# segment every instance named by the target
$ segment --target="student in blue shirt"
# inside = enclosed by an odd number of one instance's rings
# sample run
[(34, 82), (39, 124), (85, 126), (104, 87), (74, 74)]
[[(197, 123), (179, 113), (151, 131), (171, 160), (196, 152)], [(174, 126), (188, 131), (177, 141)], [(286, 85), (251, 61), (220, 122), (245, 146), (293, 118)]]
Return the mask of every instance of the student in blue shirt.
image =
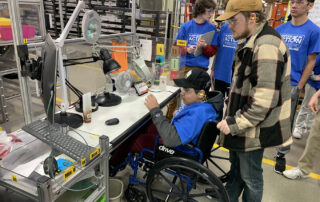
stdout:
[[(204, 71), (198, 69), (194, 69), (189, 71), (184, 79), (175, 79), (174, 81), (177, 86), (181, 87), (181, 98), (184, 103), (175, 114), (171, 122), (169, 122), (163, 114), (154, 95), (150, 94), (145, 101), (145, 106), (149, 109), (153, 123), (148, 124), (125, 142), (122, 144), (114, 151), (110, 160), (111, 170), (118, 170), (111, 168), (115, 168), (123, 162), (129, 152), (138, 153), (144, 148), (153, 149), (156, 136), (159, 135), (166, 146), (173, 147), (190, 143), (196, 144), (199, 135), (204, 124), (210, 120), (216, 120), (223, 108), (223, 97), (218, 95), (211, 98), (212, 93), (208, 92), (210, 87), (210, 76)], [(205, 102), (203, 101), (208, 95), (209, 99)]]
[[(305, 98), (304, 103), (300, 109), (293, 134), (294, 137), (301, 138), (302, 128), (306, 123), (306, 128), (310, 129), (313, 118), (313, 116), (307, 106), (309, 100), (316, 90), (306, 82), (307, 81), (315, 65), (316, 58), (320, 51), (320, 28), (308, 19), (308, 12), (313, 6), (315, 0), (295, 0), (291, 2), (290, 12), (292, 17), (292, 20), (277, 27), (276, 29), (286, 43), (290, 51), (291, 59), (291, 80), (292, 90), (291, 94), (298, 97), (301, 90), (305, 86)], [(278, 148), (278, 152), (276, 159), (275, 172), (279, 173), (281, 174), (285, 169), (285, 160), (284, 155), (290, 151), (290, 144), (289, 146)], [(308, 117), (310, 121), (305, 121)]]
[(214, 88), (216, 91), (220, 91), (225, 96), (226, 96), (228, 87), (230, 87), (231, 79), (232, 67), (233, 59), (236, 47), (238, 42), (237, 41), (233, 39), (232, 32), (228, 27), (228, 23), (225, 23), (221, 28), (219, 33), (217, 42), (218, 50), (212, 68), (211, 75), (214, 79)]
[[(216, 27), (209, 22), (209, 21), (214, 13), (214, 9), (216, 8), (216, 3), (212, 0), (198, 0), (195, 5), (193, 9), (193, 19), (181, 25), (176, 40), (183, 40), (187, 41), (187, 46), (180, 49), (182, 57), (180, 57), (180, 63), (185, 68), (184, 73), (188, 72), (191, 68), (198, 68), (207, 72), (209, 63), (209, 58), (215, 54), (217, 50), (217, 31)], [(203, 40), (199, 40), (200, 36), (211, 31), (216, 31), (210, 45)], [(198, 56), (194, 56), (194, 53), (197, 47), (202, 47), (202, 54)]]
[[(197, 0), (193, 9), (193, 19), (181, 25), (177, 36), (175, 41), (182, 40), (187, 42), (186, 46), (180, 46), (180, 69), (178, 73), (178, 78), (182, 78), (188, 72), (193, 69), (199, 69), (203, 71), (207, 71), (209, 64), (209, 58), (216, 54), (217, 48), (217, 31), (216, 27), (209, 22), (213, 15), (216, 7), (216, 3), (212, 0)], [(170, 121), (176, 108), (177, 106), (177, 99), (175, 99), (168, 104), (167, 116)], [(199, 40), (200, 36), (210, 31), (214, 31), (215, 33), (211, 42), (211, 44), (207, 44), (204, 40)], [(202, 54), (195, 56), (194, 53), (197, 47), (202, 48)]]

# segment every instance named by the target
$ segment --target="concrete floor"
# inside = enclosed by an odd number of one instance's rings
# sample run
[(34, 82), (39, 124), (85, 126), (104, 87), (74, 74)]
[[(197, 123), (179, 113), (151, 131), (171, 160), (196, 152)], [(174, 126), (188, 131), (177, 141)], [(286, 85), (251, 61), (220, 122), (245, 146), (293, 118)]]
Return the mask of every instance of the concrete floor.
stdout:
[[(263, 202), (299, 202), (303, 201), (310, 202), (315, 202), (319, 201), (320, 195), (320, 154), (317, 158), (314, 168), (312, 178), (301, 180), (289, 180), (282, 176), (277, 174), (273, 171), (274, 159), (276, 152), (275, 148), (269, 148), (265, 150), (263, 167), (264, 171), (264, 189)], [(105, 84), (104, 77), (101, 73), (101, 70), (99, 64), (92, 64), (90, 65), (82, 65), (75, 67), (69, 67), (69, 74), (71, 83), (72, 83), (83, 92), (94, 91), (103, 88)], [(18, 97), (8, 101), (9, 122), (0, 124), (2, 126), (9, 132), (19, 129), (24, 125), (21, 101)], [(302, 139), (298, 140), (295, 139), (290, 152), (286, 157), (288, 166), (295, 166), (304, 149), (307, 136), (306, 134)], [(4, 189), (0, 187), (0, 202), (13, 201), (27, 201), (26, 199), (13, 193), (8, 194)], [(6, 94), (9, 95), (18, 91), (18, 80), (4, 79)], [(43, 107), (39, 99), (35, 96), (33, 96), (33, 112), (36, 118), (43, 116)], [(130, 172), (129, 166), (123, 171), (118, 173), (116, 177), (122, 179), (127, 185)], [(224, 156), (228, 156), (228, 151), (218, 150), (217, 153)], [(229, 163), (227, 162), (220, 162), (218, 163), (228, 170)], [(72, 94), (71, 101), (76, 99)]]
[[(319, 191), (320, 185), (320, 179), (316, 179), (312, 178), (301, 180), (290, 180), (280, 175), (276, 174), (273, 170), (273, 166), (268, 163), (263, 163), (264, 189), (263, 199), (262, 202), (299, 202), (303, 201), (314, 202), (318, 202), (320, 195)], [(128, 183), (128, 175), (132, 174), (132, 170), (128, 166), (125, 170), (118, 173), (116, 177), (122, 180), (126, 186)], [(216, 155), (228, 157), (228, 151), (217, 150)], [(217, 163), (227, 170), (229, 163), (225, 161), (217, 161)], [(211, 170), (215, 173), (219, 173), (216, 169), (211, 167)], [(264, 155), (264, 159), (266, 156), (270, 151), (267, 150)], [(143, 189), (140, 185), (139, 188)], [(269, 159), (265, 159), (267, 161)]]

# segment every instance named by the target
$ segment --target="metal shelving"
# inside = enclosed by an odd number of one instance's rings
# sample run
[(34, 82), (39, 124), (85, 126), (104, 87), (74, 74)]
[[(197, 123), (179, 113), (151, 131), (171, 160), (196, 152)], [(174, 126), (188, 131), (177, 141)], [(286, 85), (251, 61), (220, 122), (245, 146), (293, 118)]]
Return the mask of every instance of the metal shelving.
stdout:
[[(118, 33), (131, 32), (132, 14), (132, 8), (117, 7), (117, 1), (111, 0), (106, 0), (104, 1), (88, 1), (88, 4), (86, 5), (86, 9), (92, 9), (96, 10), (99, 14), (101, 18), (102, 22), (102, 34), (113, 34)], [(136, 9), (136, 31), (137, 35), (142, 36), (147, 38), (154, 37), (167, 37), (168, 25), (170, 12), (166, 11), (162, 11), (144, 10)], [(61, 25), (60, 20), (61, 16), (59, 12), (59, 0), (44, 0), (45, 13), (51, 20), (51, 27), (47, 30), (53, 37), (57, 37), (61, 31)], [(62, 8), (62, 14), (63, 24), (65, 24), (69, 18), (72, 12), (76, 5), (76, 0), (61, 0)], [(82, 15), (80, 15), (77, 20), (77, 22), (74, 26), (70, 33), (69, 37), (81, 37), (81, 25)]]

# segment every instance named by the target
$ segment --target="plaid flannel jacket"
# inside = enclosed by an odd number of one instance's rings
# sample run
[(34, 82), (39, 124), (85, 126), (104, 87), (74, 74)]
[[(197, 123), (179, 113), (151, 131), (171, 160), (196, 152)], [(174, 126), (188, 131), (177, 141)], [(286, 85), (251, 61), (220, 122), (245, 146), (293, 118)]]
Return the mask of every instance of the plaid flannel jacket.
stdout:
[(291, 136), (290, 111), (291, 103), (290, 88), (290, 75), (291, 63), (289, 50), (279, 34), (271, 27), (264, 23), (259, 26), (255, 32), (245, 44), (245, 40), (240, 41), (237, 47), (233, 63), (234, 73), (232, 87), (228, 105), (226, 120), (232, 134), (226, 135), (220, 134), (220, 144), (229, 149), (235, 151), (251, 151), (272, 146), (280, 145), (289, 140)]

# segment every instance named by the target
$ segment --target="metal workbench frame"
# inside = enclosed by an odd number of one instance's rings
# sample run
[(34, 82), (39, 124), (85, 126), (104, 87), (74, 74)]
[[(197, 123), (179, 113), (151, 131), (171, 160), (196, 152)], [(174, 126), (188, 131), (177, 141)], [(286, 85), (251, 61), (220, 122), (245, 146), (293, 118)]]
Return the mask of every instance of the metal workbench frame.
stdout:
[[(21, 21), (19, 13), (19, 4), (23, 1), (15, 0), (8, 0), (8, 7), (10, 15), (13, 38), (13, 44), (15, 50), (17, 69), (13, 70), (18, 73), (22, 103), (25, 122), (27, 125), (33, 121), (31, 106), (31, 92), (28, 83), (28, 77), (21, 77), (21, 64), (18, 55), (17, 47), (24, 44), (22, 33)], [(63, 186), (70, 187), (77, 182), (80, 178), (86, 174), (88, 170), (94, 169), (98, 165), (100, 168), (98, 174), (99, 179), (102, 180), (98, 187), (85, 201), (95, 201), (105, 193), (106, 201), (109, 201), (109, 195), (108, 191), (109, 183), (108, 179), (109, 177), (109, 138), (106, 136), (101, 136), (99, 140), (99, 144), (101, 148), (101, 154), (87, 166), (83, 168), (83, 170), (77, 172), (69, 179), (63, 183)], [(20, 189), (4, 181), (0, 181), (0, 184), (25, 196), (41, 202), (45, 202), (54, 201), (66, 191), (62, 186), (58, 191), (53, 192), (53, 187), (59, 186), (52, 180), (45, 177), (39, 179), (37, 182), (37, 195), (31, 194), (25, 190)], [(104, 39), (127, 36), (132, 36), (132, 45), (135, 45), (136, 41), (135, 35), (136, 31), (135, 23), (135, 18), (131, 17), (132, 24), (131, 32), (127, 33), (116, 34), (101, 36), (100, 39)], [(69, 39), (65, 40), (65, 44), (86, 41), (82, 38), (78, 39)], [(35, 43), (27, 44), (29, 48), (42, 46), (43, 42)], [(132, 1), (132, 16), (135, 16), (135, 11), (136, 7), (135, 0)], [(62, 175), (58, 175), (56, 180), (61, 182)], [(29, 2), (35, 2), (40, 0), (29, 0)], [(43, 12), (43, 3), (41, 0), (41, 8)], [(44, 21), (44, 11), (42, 14), (42, 18)]]
[[(31, 43), (39, 42), (43, 41), (46, 35), (46, 30), (44, 13), (44, 9), (43, 0), (19, 0), (19, 4), (28, 5), (33, 5), (38, 6), (39, 10), (39, 25), (41, 36), (35, 36), (34, 38), (30, 39), (28, 39), (28, 42)], [(7, 41), (0, 41), (0, 46), (3, 46), (14, 45), (14, 40), (11, 40)], [(8, 1), (13, 1), (11, 0), (0, 0), (0, 3), (4, 4), (8, 4), (8, 8), (9, 10), (9, 5)], [(21, 21), (20, 22), (21, 24)]]
[(11, 68), (13, 69), (8, 69), (0, 71), (0, 109), (2, 117), (2, 120), (5, 122), (9, 121), (8, 115), (6, 102), (7, 98), (6, 99), (3, 85), (3, 76), (14, 73), (18, 72), (16, 68)]
[[(99, 199), (104, 193), (108, 201), (109, 196), (107, 187), (108, 187), (108, 179), (109, 167), (108, 163), (109, 155), (109, 138), (103, 135), (99, 139), (99, 144), (101, 148), (101, 152), (99, 156), (91, 162), (91, 163), (75, 173), (75, 176), (61, 184), (65, 187), (70, 187), (76, 183), (79, 179), (87, 174), (89, 170), (91, 170), (99, 166), (99, 170), (95, 173), (97, 178), (99, 179), (99, 183), (97, 188), (85, 201), (95, 201)], [(53, 180), (43, 176), (36, 182), (37, 186), (37, 195), (32, 194), (26, 190), (20, 189), (16, 187), (9, 183), (0, 180), (0, 185), (12, 190), (34, 200), (41, 202), (47, 202), (54, 201), (66, 191), (68, 191), (62, 187), (56, 188), (60, 185), (55, 184)], [(62, 174), (56, 176), (56, 181), (62, 181)], [(52, 189), (55, 188), (55, 191)]]

